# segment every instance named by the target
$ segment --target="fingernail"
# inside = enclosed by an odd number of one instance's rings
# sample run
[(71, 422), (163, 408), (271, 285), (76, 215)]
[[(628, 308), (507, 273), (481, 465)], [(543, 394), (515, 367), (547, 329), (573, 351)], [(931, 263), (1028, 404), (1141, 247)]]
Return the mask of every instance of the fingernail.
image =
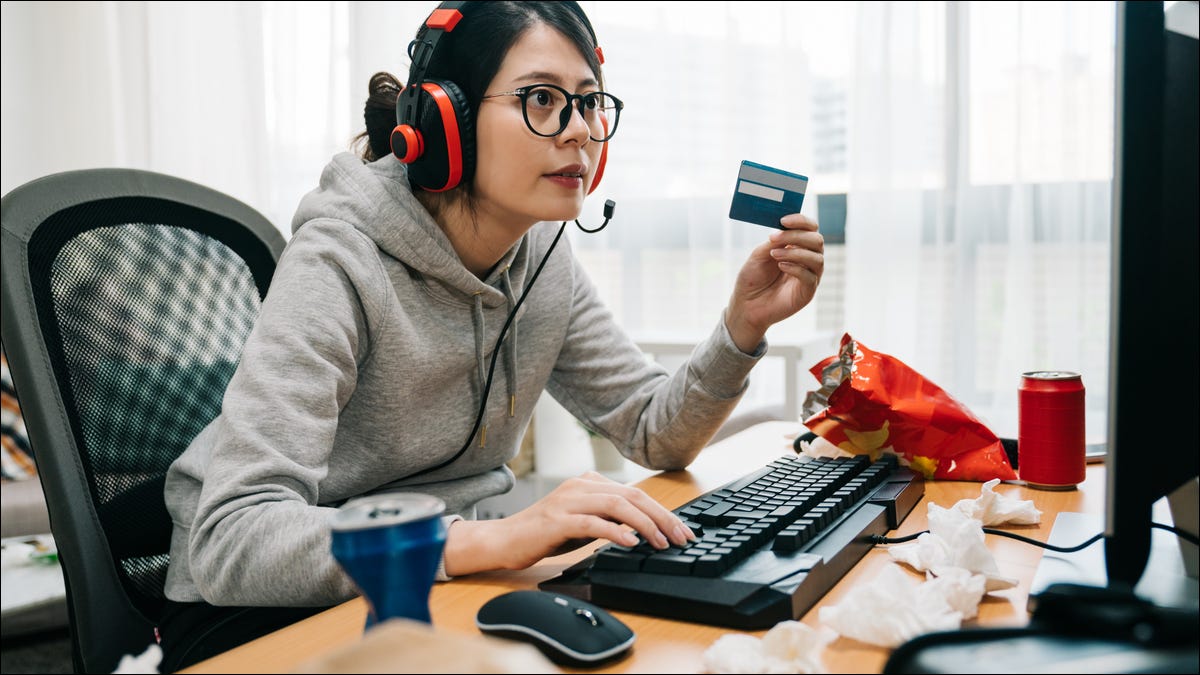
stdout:
[(655, 543), (658, 548), (663, 549), (668, 548), (670, 544), (665, 535), (660, 532), (656, 532), (655, 539)]
[(638, 543), (638, 537), (632, 532), (626, 532), (622, 537), (622, 543), (627, 546), (636, 546)]
[(681, 544), (690, 541), (689, 535), (691, 531), (682, 525), (678, 525), (673, 531), (674, 539)]
[(773, 242), (779, 242), (782, 238), (782, 232), (774, 232), (769, 236), (769, 240)]
[(784, 253), (784, 249), (773, 249), (769, 252), (772, 256), (777, 258), (782, 256)]

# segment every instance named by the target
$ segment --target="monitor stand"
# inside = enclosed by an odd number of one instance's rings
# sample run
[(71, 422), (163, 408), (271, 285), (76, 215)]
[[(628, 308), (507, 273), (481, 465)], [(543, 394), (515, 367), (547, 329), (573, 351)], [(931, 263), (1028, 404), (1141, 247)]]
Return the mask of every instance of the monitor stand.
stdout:
[[(1200, 583), (1197, 579), (1197, 546), (1184, 541), (1173, 533), (1154, 527), (1151, 532), (1151, 550), (1145, 571), (1135, 589), (1138, 596), (1161, 607), (1197, 610), (1200, 605)], [(1084, 549), (1071, 553), (1060, 553), (1047, 550), (1043, 555), (1031, 585), (1027, 610), (1032, 613), (1038, 595), (1050, 584), (1059, 582), (1101, 586), (1107, 585), (1103, 542), (1099, 541)], [(1064, 547), (1076, 545), (1104, 530), (1103, 515), (1064, 512), (1057, 515), (1048, 543)], [(1170, 497), (1169, 503), (1165, 498), (1154, 505), (1155, 522), (1172, 523), (1190, 532), (1195, 532), (1197, 516), (1195, 494), (1197, 484), (1194, 479)]]

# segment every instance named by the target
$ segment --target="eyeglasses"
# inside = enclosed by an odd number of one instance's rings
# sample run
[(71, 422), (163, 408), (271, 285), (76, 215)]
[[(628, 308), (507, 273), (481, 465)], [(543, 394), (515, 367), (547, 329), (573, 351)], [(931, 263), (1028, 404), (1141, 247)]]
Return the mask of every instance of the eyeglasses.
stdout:
[(524, 119), (529, 129), (538, 136), (553, 137), (563, 132), (569, 124), (573, 107), (577, 108), (588, 127), (591, 140), (601, 142), (609, 140), (615, 133), (624, 103), (610, 94), (600, 91), (581, 94), (573, 94), (554, 84), (534, 84), (511, 91), (485, 95), (483, 99), (505, 96), (516, 96), (521, 100)]

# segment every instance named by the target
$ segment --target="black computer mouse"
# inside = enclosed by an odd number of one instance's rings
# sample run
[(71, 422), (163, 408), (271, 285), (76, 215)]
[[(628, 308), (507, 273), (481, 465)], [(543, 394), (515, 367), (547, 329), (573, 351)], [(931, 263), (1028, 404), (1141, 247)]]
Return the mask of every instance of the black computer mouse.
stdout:
[(602, 608), (577, 598), (539, 590), (518, 590), (499, 595), (483, 605), (476, 615), (476, 625), (483, 633), (531, 643), (555, 663), (579, 667), (595, 666), (619, 657), (631, 647), (637, 637), (629, 627)]

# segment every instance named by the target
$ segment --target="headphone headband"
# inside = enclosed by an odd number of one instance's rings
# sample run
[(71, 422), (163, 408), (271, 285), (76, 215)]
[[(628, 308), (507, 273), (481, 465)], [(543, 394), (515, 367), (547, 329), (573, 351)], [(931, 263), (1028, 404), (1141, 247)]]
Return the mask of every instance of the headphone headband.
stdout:
[[(463, 1), (442, 2), (429, 16), (425, 22), (426, 29), (424, 39), (415, 39), (409, 44), (408, 53), (411, 63), (409, 77), (405, 85), (418, 85), (424, 81), (424, 77), (430, 61), (443, 35), (454, 30), (462, 16), (461, 8), (467, 3)], [(419, 119), (421, 98), (419, 86), (404, 86), (397, 103), (397, 124)]]

